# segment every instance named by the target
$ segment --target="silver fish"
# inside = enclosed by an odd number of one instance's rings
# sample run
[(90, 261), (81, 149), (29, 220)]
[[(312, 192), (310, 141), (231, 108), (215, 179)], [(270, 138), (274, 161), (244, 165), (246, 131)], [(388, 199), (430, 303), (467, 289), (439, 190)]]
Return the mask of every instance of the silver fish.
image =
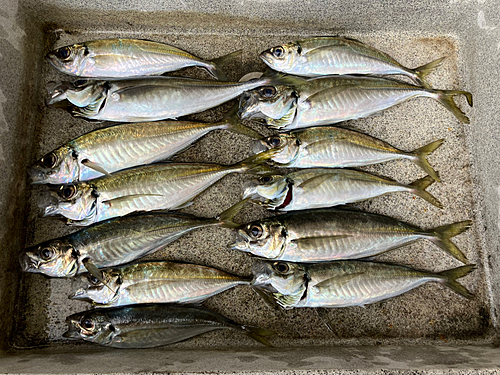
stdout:
[(144, 165), (168, 159), (188, 147), (211, 131), (219, 129), (226, 129), (255, 138), (259, 137), (258, 133), (240, 123), (231, 111), (222, 121), (210, 124), (184, 121), (170, 121), (116, 125), (93, 131), (77, 138), (49, 153), (32, 166), (28, 172), (33, 184), (62, 184), (89, 180), (121, 170), (137, 166)]
[(231, 329), (242, 332), (264, 345), (271, 346), (265, 337), (273, 335), (272, 331), (239, 324), (221, 315), (207, 309), (192, 306), (165, 304), (154, 304), (152, 305), (140, 305), (129, 307), (121, 307), (86, 311), (71, 315), (66, 320), (68, 330), (63, 336), (67, 338), (80, 339), (102, 345), (117, 348), (151, 348), (176, 343), (207, 332), (222, 329)]
[(315, 168), (317, 169), (304, 169), (284, 175), (265, 174), (260, 177), (249, 182), (244, 192), (244, 198), (250, 198), (253, 202), (264, 206), (269, 209), (284, 211), (292, 211), (327, 207), (362, 201), (371, 198), (394, 192), (409, 192), (421, 197), (438, 208), (443, 208), (442, 204), (426, 190), (435, 180), (427, 176), (408, 185), (402, 184), (388, 178), (376, 176), (368, 173), (353, 170), (341, 169)]
[(279, 167), (300, 168), (315, 168), (319, 167), (334, 168), (357, 167), (399, 159), (406, 159), (410, 160), (419, 166), (436, 181), (440, 181), (439, 176), (427, 161), (426, 157), (441, 145), (445, 139), (440, 139), (411, 152), (404, 152), (380, 140), (358, 132), (344, 128), (324, 126), (303, 129), (287, 133), (282, 133), (265, 138), (257, 146), (264, 149), (275, 149), (280, 150), (270, 160)]
[(232, 222), (232, 218), (239, 212), (246, 202), (242, 201), (231, 207), (214, 219), (202, 218), (190, 215), (174, 213), (154, 213), (130, 215), (105, 221), (60, 238), (47, 241), (23, 250), (20, 254), (20, 262), (23, 272), (39, 273), (52, 277), (71, 277), (91, 270), (93, 277), (100, 278), (101, 272), (92, 272), (97, 268), (106, 268), (128, 263), (159, 250), (186, 234), (196, 229), (211, 226), (234, 227), (239, 226)]
[(470, 106), (472, 106), (472, 94), (466, 91), (450, 90), (437, 90), (424, 88), (386, 78), (346, 76), (326, 76), (318, 78), (305, 79), (297, 77), (287, 77), (287, 85), (266, 86), (247, 92), (240, 97), (240, 109), (239, 114), (242, 119), (252, 119), (257, 118), (264, 119), (270, 128), (290, 130), (321, 125), (329, 125), (348, 120), (367, 117), (414, 97), (429, 97), (435, 99), (453, 113), (459, 121), (466, 123), (470, 122), (468, 118), (458, 107), (453, 100), (454, 96), (465, 95)]
[(262, 162), (259, 154), (232, 166), (224, 166), (216, 164), (182, 163), (172, 163), (158, 164), (121, 171), (111, 175), (84, 182), (52, 187), (53, 191), (47, 196), (42, 196), (40, 205), (43, 210), (43, 216), (54, 216), (61, 215), (67, 218), (69, 224), (78, 225), (88, 225), (111, 218), (139, 211), (166, 210), (176, 210), (190, 204), (192, 200), (206, 189), (227, 175), (233, 173), (251, 173), (267, 170), (267, 167), (258, 165)]
[(127, 39), (104, 39), (74, 44), (62, 47), (48, 53), (46, 59), (58, 70), (66, 74), (82, 77), (97, 78), (114, 78), (140, 76), (160, 74), (191, 66), (204, 68), (214, 77), (218, 79), (226, 79), (221, 67), (228, 58), (234, 58), (236, 54), (240, 55), (241, 51), (210, 61), (205, 61), (178, 48), (162, 43), (147, 40)]
[(261, 261), (255, 264), (253, 269), (254, 275), (253, 285), (272, 296), (278, 305), (286, 309), (297, 307), (336, 307), (363, 306), (397, 296), (428, 282), (435, 282), (443, 284), (462, 296), (469, 299), (473, 298), (472, 294), (455, 280), (465, 276), (475, 269), (475, 265), (468, 265), (436, 273), (413, 269), (409, 267), (393, 264), (351, 260), (349, 261), (337, 261), (329, 263), (307, 264), (280, 262), (269, 262)]
[(250, 253), (257, 256), (275, 260), (306, 263), (365, 258), (374, 256), (393, 249), (424, 239), (431, 242), (463, 263), (467, 263), (467, 258), (450, 239), (466, 231), (472, 223), (468, 220), (430, 229), (423, 229), (405, 222), (387, 216), (359, 211), (351, 211), (343, 209), (320, 209), (316, 210), (299, 211), (251, 222), (234, 229), (236, 236), (236, 242), (229, 246), (233, 249)]
[(238, 285), (250, 285), (250, 280), (232, 275), (216, 269), (192, 264), (186, 264), (161, 261), (155, 261), (123, 266), (102, 271), (102, 276), (104, 283), (90, 274), (86, 277), (81, 276), (82, 287), (76, 288), (70, 296), (71, 299), (83, 300), (102, 307), (120, 306), (147, 303), (197, 303)]
[(215, 81), (176, 77), (140, 77), (135, 79), (102, 81), (88, 80), (78, 80), (74, 83), (66, 82), (52, 85), (48, 87), (50, 97), (47, 101), (47, 105), (66, 109), (75, 116), (93, 120), (103, 120), (121, 122), (139, 122), (172, 119), (210, 109), (237, 97), (246, 91), (273, 82), (273, 78), (267, 77), (240, 83)]
[(363, 74), (368, 75), (406, 75), (418, 85), (429, 87), (424, 78), (442, 63), (444, 57), (417, 68), (411, 69), (405, 67), (388, 55), (355, 39), (343, 37), (316, 37), (297, 41), (274, 47), (261, 53), (260, 58), (271, 68), (278, 71), (299, 76), (312, 77), (327, 75)]

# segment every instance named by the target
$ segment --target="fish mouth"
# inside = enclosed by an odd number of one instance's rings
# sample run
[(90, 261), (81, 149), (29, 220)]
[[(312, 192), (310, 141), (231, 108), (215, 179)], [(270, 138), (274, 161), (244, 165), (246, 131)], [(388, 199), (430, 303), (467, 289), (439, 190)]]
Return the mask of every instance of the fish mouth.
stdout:
[(236, 233), (235, 234), (235, 242), (234, 242), (228, 246), (229, 248), (233, 250), (237, 250), (245, 252), (250, 252), (250, 250), (248, 240), (248, 235), (247, 237), (245, 231), (241, 229), (237, 229)]
[(248, 93), (244, 93), (240, 98), (239, 105), (238, 116), (243, 120), (250, 119), (257, 114), (258, 110), (258, 102), (253, 95)]
[(80, 323), (72, 319), (68, 318), (66, 322), (68, 326), (68, 330), (62, 335), (63, 337), (72, 339), (76, 339), (80, 338), (80, 332), (78, 328)]
[(23, 252), (21, 252), (19, 256), (19, 261), (22, 271), (25, 272), (38, 273), (39, 263), (33, 260), (27, 253)]
[(69, 295), (68, 298), (74, 300), (90, 301), (87, 290), (81, 288), (77, 290)]
[(31, 184), (39, 184), (48, 183), (48, 181), (46, 173), (41, 167), (37, 165), (33, 165), (32, 167), (28, 168), (28, 171), (27, 171), (29, 178)]
[(271, 55), (269, 51), (263, 51), (259, 56), (262, 61), (272, 68), (272, 61), (270, 57)]
[(59, 83), (51, 81), (46, 85), (46, 89), (49, 95), (49, 96), (46, 100), (46, 105), (50, 106), (63, 101), (67, 100), (67, 93), (66, 95), (67, 90), (73, 86), (69, 82), (65, 82)]
[(251, 148), (253, 153), (256, 154), (257, 154), (261, 153), (270, 149), (270, 148), (265, 141), (266, 140), (255, 140), (251, 142), (250, 147)]

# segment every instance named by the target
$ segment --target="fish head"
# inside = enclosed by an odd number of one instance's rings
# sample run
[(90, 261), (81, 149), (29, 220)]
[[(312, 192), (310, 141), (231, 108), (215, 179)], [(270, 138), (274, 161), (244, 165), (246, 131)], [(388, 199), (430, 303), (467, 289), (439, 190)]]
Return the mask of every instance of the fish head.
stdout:
[(78, 181), (79, 177), (79, 167), (77, 155), (69, 146), (65, 145), (45, 155), (37, 162), (29, 168), (28, 172), (32, 184), (62, 184), (74, 181)]
[(105, 99), (108, 88), (108, 85), (106, 81), (97, 81), (80, 79), (73, 82), (48, 83), (47, 88), (49, 97), (46, 101), (46, 105), (65, 107), (75, 106), (80, 108), (91, 107), (99, 107), (101, 102)]
[(303, 294), (307, 286), (307, 273), (304, 266), (298, 263), (294, 263), (281, 261), (268, 261), (260, 260), (254, 264), (252, 271), (254, 276), (251, 285), (258, 288), (271, 292), (275, 297), (284, 296), (292, 296), (300, 294)]
[(91, 274), (88, 274), (79, 278), (79, 284), (75, 283), (72, 285), (73, 291), (69, 297), (70, 299), (87, 301), (102, 305), (109, 305), (118, 298), (118, 294), (122, 283), (122, 278), (120, 274), (112, 270), (101, 272), (101, 276), (105, 280), (105, 284), (101, 281)]
[(287, 86), (265, 86), (243, 93), (240, 98), (239, 109), (238, 115), (243, 119), (254, 119), (259, 118), (267, 120), (277, 120), (281, 119), (291, 112), (296, 106), (298, 97), (294, 88)]
[(262, 205), (270, 209), (276, 209), (287, 203), (287, 199), (291, 198), (291, 184), (287, 176), (272, 174), (264, 174), (256, 178), (248, 180), (244, 190), (243, 199), (250, 198), (254, 203)]
[(266, 138), (260, 141), (259, 141), (265, 150), (272, 149), (276, 150), (276, 153), (272, 156), (271, 160), (276, 163), (281, 165), (290, 163), (296, 159), (301, 149), (301, 142), (297, 136), (293, 134), (281, 133)]
[(300, 57), (301, 46), (294, 42), (274, 47), (265, 51), (260, 54), (260, 58), (271, 68), (277, 71), (284, 72), (290, 72)]
[(89, 49), (85, 46), (81, 44), (74, 44), (72, 45), (62, 47), (50, 52), (46, 56), (46, 60), (61, 72), (71, 75), (79, 76), (83, 68), (85, 68), (87, 61), (89, 58)]
[(81, 339), (103, 345), (108, 345), (112, 343), (115, 337), (119, 334), (119, 330), (114, 326), (109, 318), (106, 314), (105, 309), (97, 309), (97, 310), (81, 312), (67, 317), (66, 322), (68, 329), (63, 335), (63, 337), (77, 339)]
[(83, 182), (83, 183), (59, 185), (52, 188), (48, 195), (42, 195), (39, 204), (43, 211), (42, 217), (61, 215), (71, 220), (79, 221), (86, 220), (90, 220), (95, 217), (98, 197), (98, 194), (90, 184)]
[(280, 256), (285, 247), (286, 235), (286, 229), (278, 222), (272, 219), (268, 220), (262, 220), (243, 225), (235, 229), (236, 242), (230, 246), (231, 248), (256, 255), (262, 257), (270, 259), (275, 259)]
[(24, 272), (39, 273), (52, 277), (73, 277), (78, 271), (78, 253), (68, 241), (63, 239), (55, 239), (26, 249), (21, 252), (19, 258), (21, 267)]

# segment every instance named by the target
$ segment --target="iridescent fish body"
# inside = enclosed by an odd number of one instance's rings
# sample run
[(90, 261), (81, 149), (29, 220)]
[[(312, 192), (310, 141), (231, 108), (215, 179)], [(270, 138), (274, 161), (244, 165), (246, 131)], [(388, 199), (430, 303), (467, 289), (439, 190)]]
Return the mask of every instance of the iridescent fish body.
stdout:
[(58, 71), (75, 76), (93, 78), (120, 78), (160, 74), (191, 66), (205, 68), (214, 78), (224, 78), (217, 60), (211, 61), (206, 61), (178, 48), (162, 43), (147, 40), (127, 39), (104, 39), (74, 44), (62, 47), (48, 53), (46, 58)]
[(462, 296), (469, 299), (474, 296), (464, 287), (455, 280), (465, 276), (475, 269), (475, 265), (468, 265), (436, 273), (414, 269), (404, 266), (394, 264), (352, 260), (307, 265), (298, 263), (276, 262), (268, 262), (262, 261), (254, 265), (254, 276), (253, 285), (272, 296), (278, 305), (287, 309), (297, 307), (336, 307), (363, 306), (397, 296), (429, 282), (434, 282), (443, 284)]

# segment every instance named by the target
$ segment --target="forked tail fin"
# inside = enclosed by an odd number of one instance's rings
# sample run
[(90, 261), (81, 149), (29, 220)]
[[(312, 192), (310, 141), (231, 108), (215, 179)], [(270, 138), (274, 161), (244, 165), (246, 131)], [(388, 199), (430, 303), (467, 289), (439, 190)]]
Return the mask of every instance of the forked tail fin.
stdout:
[(414, 157), (413, 162), (423, 169), (430, 177), (436, 181), (441, 182), (438, 174), (432, 167), (427, 160), (427, 156), (438, 148), (444, 142), (444, 138), (439, 140), (435, 141), (415, 150), (411, 153)]
[(451, 255), (463, 263), (467, 263), (467, 259), (463, 252), (449, 239), (460, 234), (469, 229), (473, 221), (467, 220), (465, 221), (459, 222), (451, 224), (428, 230), (427, 232), (433, 237), (428, 238), (431, 241), (443, 250)]
[(466, 91), (452, 90), (433, 90), (433, 92), (437, 94), (436, 98), (440, 103), (454, 114), (458, 120), (464, 123), (469, 124), (470, 120), (456, 104), (453, 100), (453, 97), (459, 95), (465, 95), (468, 103), (472, 108), (473, 104), (472, 94)]
[(443, 210), (443, 206), (441, 202), (431, 194), (425, 190), (436, 181), (430, 176), (425, 177), (415, 181), (409, 185), (408, 185), (413, 193), (419, 196), (435, 206)]
[(476, 265), (472, 264), (471, 265), (467, 265), (452, 269), (440, 272), (438, 275), (442, 276), (444, 285), (450, 288), (457, 293), (468, 299), (471, 299), (475, 296), (462, 285), (455, 280), (461, 278), (465, 276), (471, 272), (476, 268)]
[(416, 68), (413, 70), (415, 74), (414, 78), (417, 83), (426, 88), (431, 88), (431, 87), (425, 80), (426, 76), (428, 75), (438, 67), (440, 66), (442, 62), (446, 57), (442, 57), (440, 58), (435, 60), (429, 63)]
[(241, 49), (227, 55), (214, 59), (210, 61), (211, 64), (206, 66), (210, 74), (215, 78), (221, 81), (229, 81), (228, 77), (225, 74), (221, 68), (227, 65), (232, 61), (239, 57), (241, 61), (242, 51)]

